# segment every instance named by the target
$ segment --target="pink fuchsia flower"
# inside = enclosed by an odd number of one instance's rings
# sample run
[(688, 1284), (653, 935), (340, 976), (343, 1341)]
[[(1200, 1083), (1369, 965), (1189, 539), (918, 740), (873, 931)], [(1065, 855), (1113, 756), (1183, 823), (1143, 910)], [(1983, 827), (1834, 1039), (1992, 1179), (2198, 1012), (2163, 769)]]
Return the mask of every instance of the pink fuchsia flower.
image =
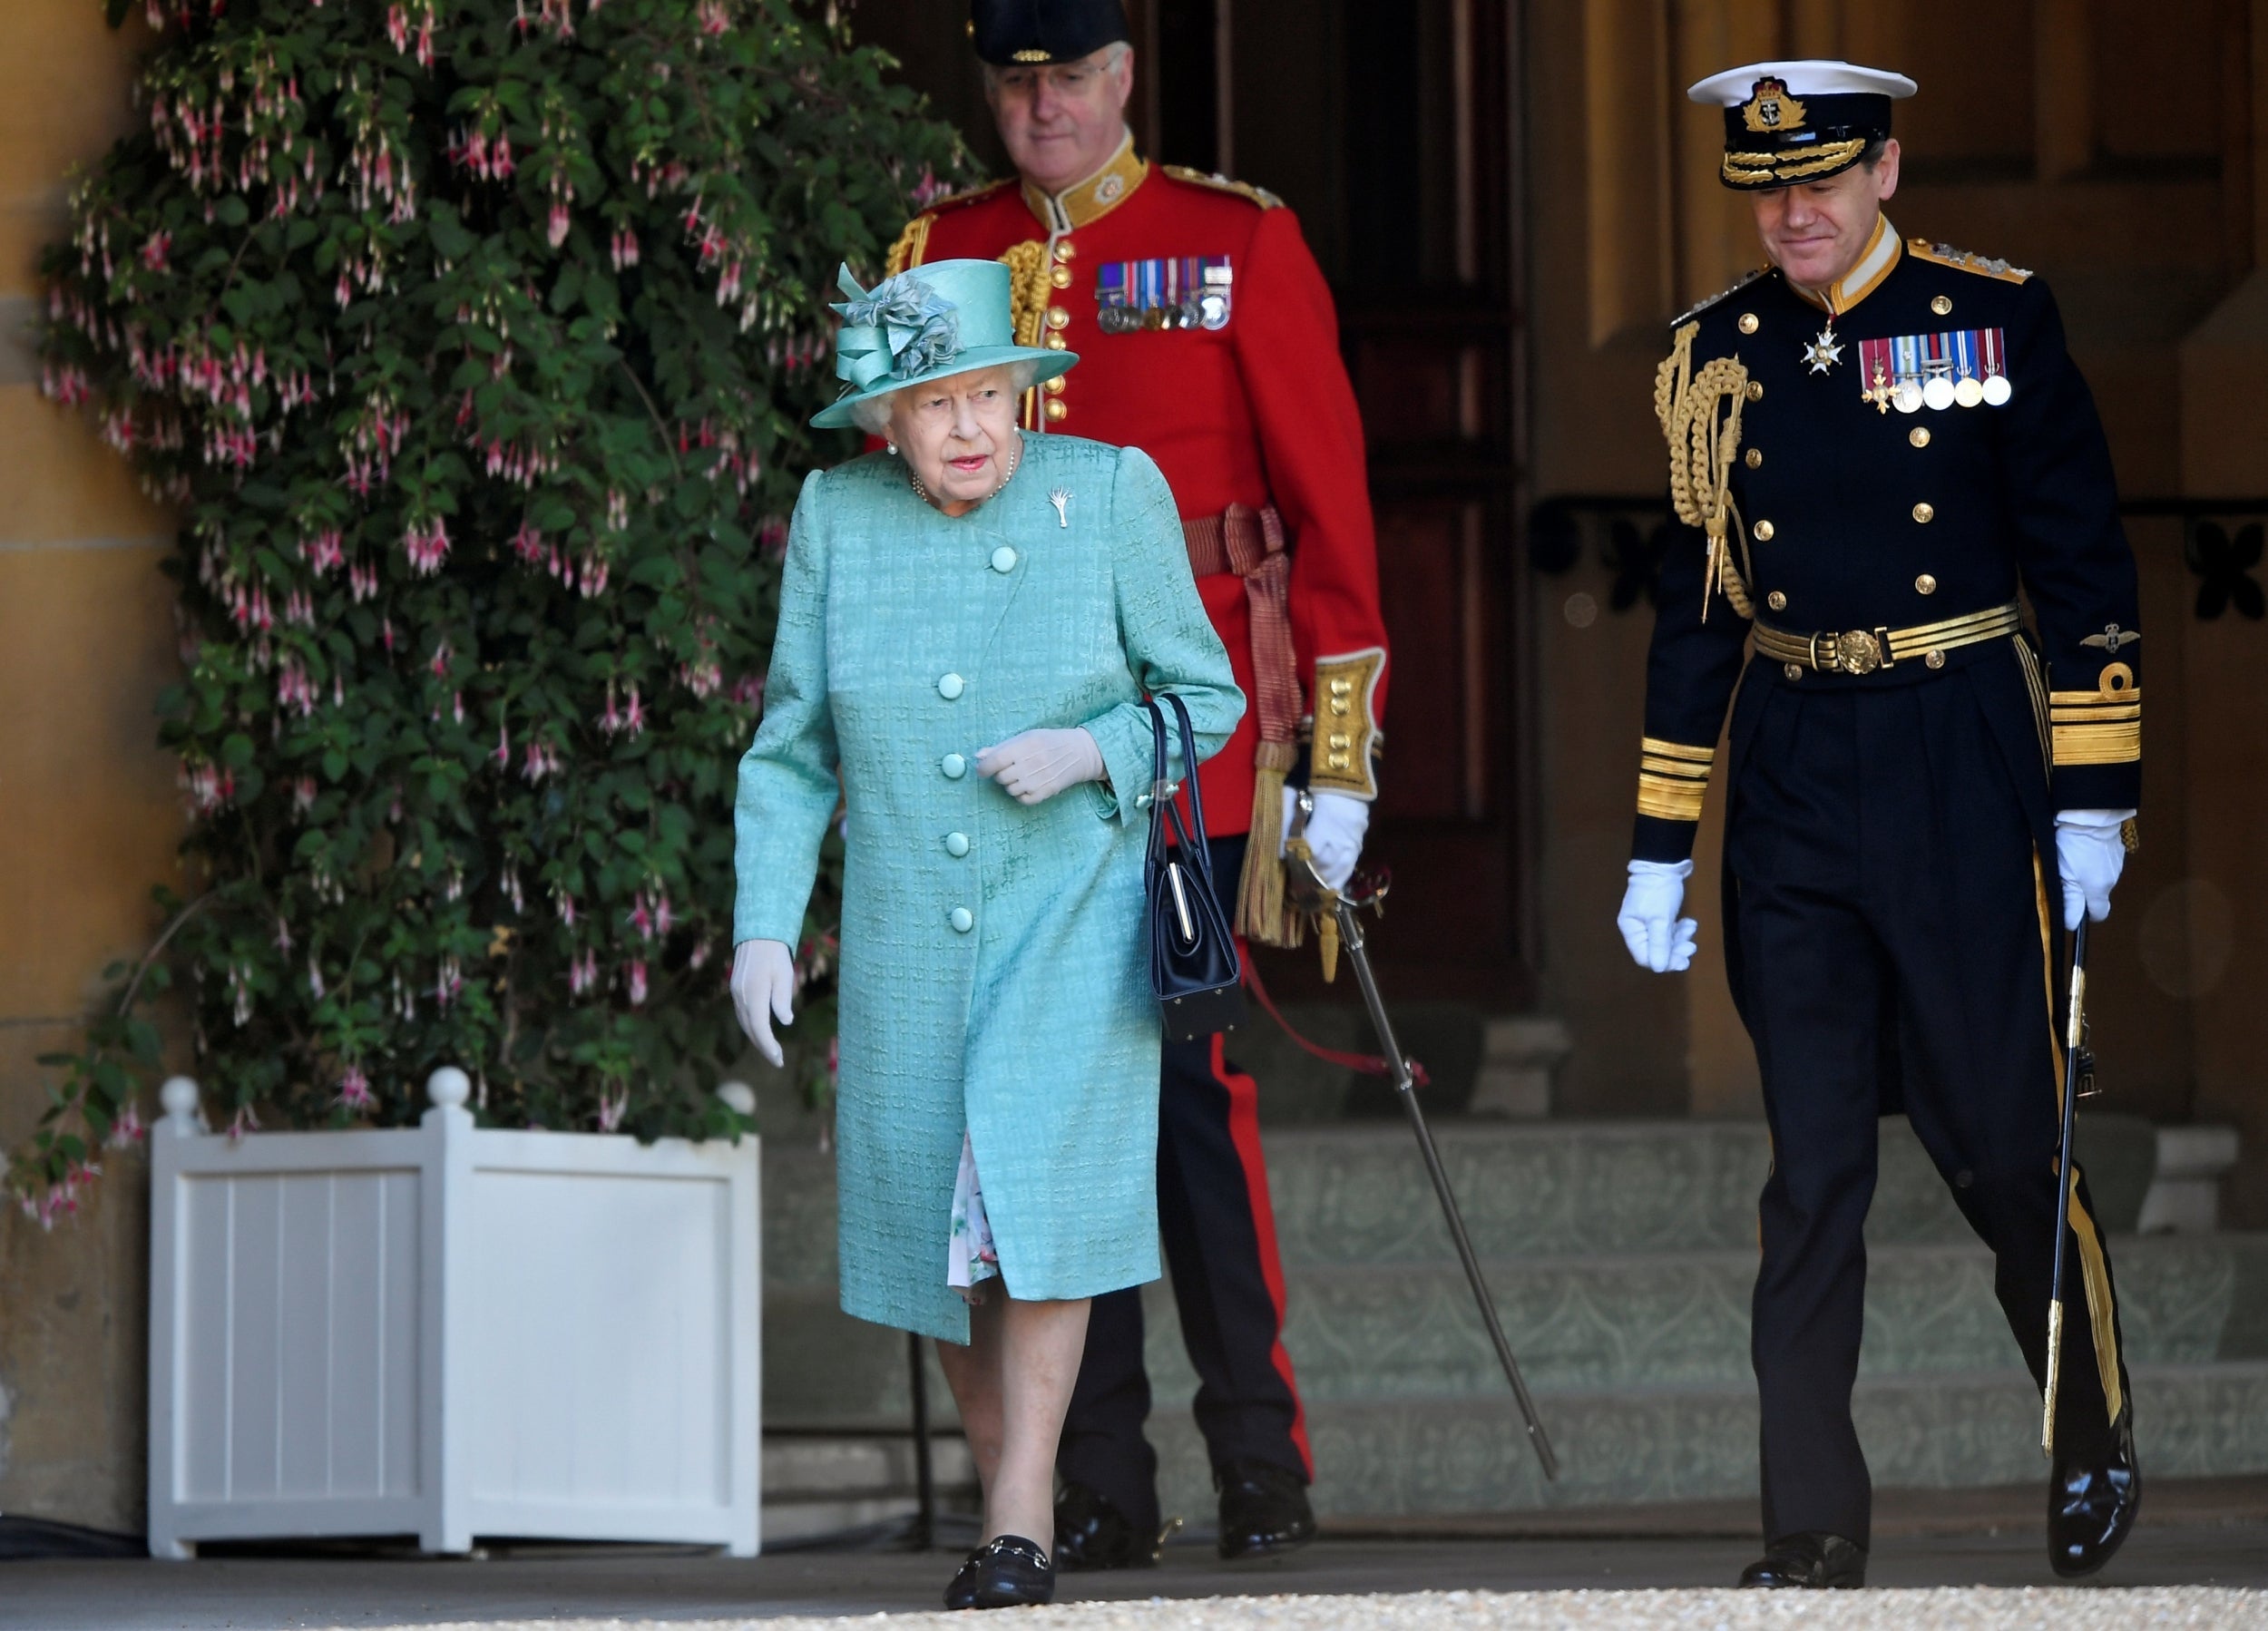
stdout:
[(571, 220), (568, 207), (564, 200), (554, 199), (551, 206), (547, 226), (547, 239), (551, 248), (557, 249), (562, 246), (569, 231)]
[(142, 264), (150, 271), (162, 273), (168, 270), (168, 259), (172, 238), (170, 232), (161, 230), (152, 234), (146, 240), (140, 252)]
[(308, 981), (311, 1001), (321, 1001), (326, 994), (327, 987), (317, 958), (311, 951), (308, 965)]
[(120, 1109), (103, 1143), (112, 1149), (123, 1149), (143, 1141), (147, 1136), (147, 1128), (135, 1104), (130, 1102)]
[(376, 1108), (376, 1100), (368, 1079), (358, 1065), (350, 1065), (339, 1080), (335, 1103), (352, 1113), (363, 1114)]
[(513, 534), (510, 542), (523, 565), (534, 566), (542, 563), (546, 553), (542, 533), (529, 521), (523, 521), (518, 530)]
[(626, 971), (626, 985), (629, 1001), (633, 1006), (643, 1005), (648, 996), (648, 969), (644, 960), (634, 960), (628, 964)]
[(610, 1089), (602, 1092), (598, 1116), (599, 1130), (611, 1134), (619, 1129), (626, 1113), (629, 1096), (628, 1088), (624, 1086)]
[(489, 757), (494, 761), (500, 770), (508, 771), (511, 760), (510, 740), (507, 728), (500, 720), (499, 732), (499, 740), (496, 747)]
[(435, 516), (421, 523), (413, 522), (406, 530), (402, 541), (405, 552), (413, 569), (421, 575), (430, 576), (438, 571), (451, 548), (445, 522), (440, 516)]
[(556, 894), (556, 911), (563, 925), (572, 928), (576, 918), (576, 910), (573, 896), (568, 891), (557, 890)]

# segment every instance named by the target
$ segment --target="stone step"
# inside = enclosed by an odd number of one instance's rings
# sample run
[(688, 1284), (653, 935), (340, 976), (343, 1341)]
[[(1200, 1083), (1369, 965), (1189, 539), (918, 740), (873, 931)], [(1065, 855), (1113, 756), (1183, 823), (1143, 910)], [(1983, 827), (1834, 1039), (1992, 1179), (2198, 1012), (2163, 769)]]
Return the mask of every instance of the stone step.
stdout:
[[(1755, 1267), (1754, 1250), (1501, 1260), (1484, 1265), (1502, 1319), (1532, 1387), (1566, 1391), (1749, 1384), (1749, 1302)], [(1461, 1271), (1447, 1263), (1288, 1271), (1286, 1342), (1309, 1402), (1490, 1397), (1504, 1384)], [(2117, 1238), (2111, 1243), (2129, 1366), (2268, 1360), (2268, 1234), (2227, 1234)], [(1982, 1372), (2017, 1363), (2016, 1348), (1994, 1292), (1991, 1256), (1973, 1244), (1879, 1245), (1870, 1253), (1862, 1375), (1886, 1377)], [(903, 1421), (908, 1408), (904, 1338), (842, 1316), (825, 1288), (774, 1287), (767, 1294), (767, 1421), (808, 1427), (877, 1426)], [(1188, 1398), (1196, 1388), (1167, 1284), (1146, 1288), (1147, 1362), (1159, 1398)], [(933, 1407), (948, 1410), (941, 1377), (931, 1383)]]
[[(1769, 1143), (1762, 1122), (1513, 1123), (1442, 1118), (1434, 1133), (1477, 1252), (1491, 1258), (1755, 1249), (1756, 1199), (1768, 1168)], [(1265, 1140), (1278, 1238), (1286, 1267), (1451, 1262), (1448, 1234), (1411, 1138), (1398, 1124), (1374, 1122), (1271, 1128)], [(832, 1284), (836, 1257), (832, 1157), (807, 1142), (768, 1145), (764, 1160), (767, 1284)], [(1945, 1186), (1901, 1117), (1884, 1121), (1879, 1179), (1868, 1226), (1869, 1240), (1882, 1244), (1966, 1241), (1971, 1237)], [(2156, 1132), (2137, 1118), (2097, 1115), (2082, 1118), (2080, 1149), (2105, 1226), (2116, 1234), (2134, 1228), (2156, 1164)]]
[[(1687, 1389), (1631, 1389), (1603, 1392), (1539, 1392), (1537, 1403), (1561, 1464), (1559, 1481), (1547, 1484), (1528, 1445), (1516, 1407), (1502, 1384), (1487, 1399), (1313, 1402), (1306, 1420), (1318, 1472), (1313, 1496), (1319, 1513), (1331, 1518), (1404, 1517), (1754, 1496), (1757, 1489), (1757, 1410), (1753, 1384)], [(1877, 1487), (1933, 1489), (2043, 1481), (2038, 1394), (2021, 1371), (1862, 1380), (1854, 1393), (1854, 1413)], [(2134, 1369), (2138, 1455), (2146, 1477), (2224, 1476), (2268, 1471), (2268, 1362)], [(1211, 1519), (1215, 1504), (1202, 1444), (1186, 1409), (1161, 1408), (1152, 1421), (1165, 1510), (1194, 1521)]]

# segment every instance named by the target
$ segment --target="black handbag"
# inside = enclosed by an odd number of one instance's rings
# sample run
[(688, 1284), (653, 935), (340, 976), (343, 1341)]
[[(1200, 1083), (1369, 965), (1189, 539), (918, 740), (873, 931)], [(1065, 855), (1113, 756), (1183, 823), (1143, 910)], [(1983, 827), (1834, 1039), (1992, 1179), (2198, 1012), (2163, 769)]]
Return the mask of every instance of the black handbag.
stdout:
[(1158, 1004), (1166, 1040), (1192, 1042), (1234, 1028), (1246, 1018), (1237, 948), (1214, 884), (1191, 725), (1183, 700), (1169, 692), (1162, 694), (1177, 718), (1189, 807), (1186, 825), (1170, 779), (1166, 724), (1158, 697), (1147, 700), (1155, 742), (1146, 880), (1152, 989)]

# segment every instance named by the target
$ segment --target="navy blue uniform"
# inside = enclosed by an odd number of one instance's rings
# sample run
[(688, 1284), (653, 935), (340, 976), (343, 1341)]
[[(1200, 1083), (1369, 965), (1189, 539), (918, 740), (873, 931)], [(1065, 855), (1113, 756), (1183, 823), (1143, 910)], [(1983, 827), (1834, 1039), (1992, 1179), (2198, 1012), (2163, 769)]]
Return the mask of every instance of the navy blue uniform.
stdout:
[[(1817, 1530), (1867, 1543), (1872, 1490), (1849, 1411), (1862, 1323), (1864, 1218), (1875, 1178), (1877, 1118), (1903, 1111), (1998, 1262), (1998, 1292), (2028, 1366), (2044, 1379), (2061, 1099), (2056, 811), (2138, 805), (2140, 702), (2137, 587), (2100, 424), (2045, 286), (2018, 268), (1898, 239), (1884, 221), (1824, 309), (1770, 270), (1679, 320), (1657, 399), (1671, 449), (1676, 523), (1651, 649), (1634, 855), (1660, 862), (1688, 857), (1729, 705), (1724, 920), (1734, 995), (1758, 1053), (1774, 1159), (1763, 1196), (1752, 1343), (1761, 1396), (1765, 1535)], [(2073, 1239), (2057, 1440), (2074, 1452), (2108, 1445), (2127, 1401), (2110, 1267), (2082, 1177), (2064, 1207)]]

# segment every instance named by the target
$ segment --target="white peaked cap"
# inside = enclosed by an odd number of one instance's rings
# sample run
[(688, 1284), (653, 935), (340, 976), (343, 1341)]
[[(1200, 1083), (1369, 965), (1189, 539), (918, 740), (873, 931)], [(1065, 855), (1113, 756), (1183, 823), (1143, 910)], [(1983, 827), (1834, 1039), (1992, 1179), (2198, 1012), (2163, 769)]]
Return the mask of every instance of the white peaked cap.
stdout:
[(1756, 81), (1768, 77), (1781, 80), (1790, 93), (1797, 97), (1853, 94), (1883, 95), (1895, 100), (1913, 96), (1919, 88), (1914, 81), (1901, 73), (1853, 64), (1840, 60), (1797, 60), (1757, 63), (1720, 72), (1693, 83), (1686, 94), (1695, 103), (1728, 108), (1738, 107), (1751, 99)]

